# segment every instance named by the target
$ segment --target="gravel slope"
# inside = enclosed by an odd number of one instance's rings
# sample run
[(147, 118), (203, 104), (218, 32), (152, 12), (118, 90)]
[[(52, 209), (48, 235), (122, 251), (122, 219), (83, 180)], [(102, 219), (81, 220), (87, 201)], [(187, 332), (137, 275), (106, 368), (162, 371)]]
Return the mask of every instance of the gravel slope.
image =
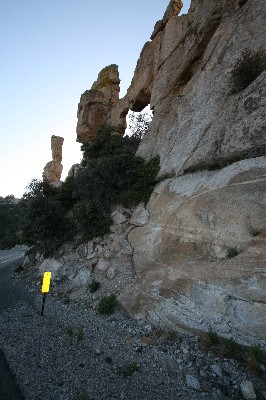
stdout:
[(0, 314), (0, 346), (4, 351), (6, 358), (26, 400), (101, 400), (110, 399), (145, 400), (226, 399), (242, 399), (240, 384), (243, 380), (252, 380), (259, 399), (266, 399), (265, 375), (259, 379), (249, 374), (245, 368), (233, 360), (219, 358), (213, 353), (201, 347), (197, 336), (176, 335), (154, 332), (150, 324), (144, 321), (140, 322), (132, 320), (117, 312), (110, 316), (102, 316), (81, 306), (73, 304), (65, 304), (49, 295), (47, 297), (44, 316), (40, 315), (42, 299), (41, 295), (33, 294), (33, 301), (30, 305), (22, 302), (7, 310), (2, 310)]

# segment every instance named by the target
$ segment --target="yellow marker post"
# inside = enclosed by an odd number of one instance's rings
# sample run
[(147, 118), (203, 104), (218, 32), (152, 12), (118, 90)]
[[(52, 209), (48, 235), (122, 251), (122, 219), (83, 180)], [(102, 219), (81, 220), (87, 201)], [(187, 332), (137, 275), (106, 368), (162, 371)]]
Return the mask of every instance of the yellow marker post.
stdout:
[(45, 303), (46, 295), (49, 291), (51, 276), (51, 272), (44, 272), (42, 287), (43, 299), (41, 314), (43, 317), (44, 307)]

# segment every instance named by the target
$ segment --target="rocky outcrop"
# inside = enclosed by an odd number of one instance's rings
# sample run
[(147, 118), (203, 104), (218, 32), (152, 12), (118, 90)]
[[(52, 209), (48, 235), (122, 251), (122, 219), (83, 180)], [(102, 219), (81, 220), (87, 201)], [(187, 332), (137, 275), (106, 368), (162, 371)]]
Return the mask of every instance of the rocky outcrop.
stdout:
[(97, 81), (94, 82), (90, 90), (86, 90), (81, 96), (77, 114), (78, 119), (77, 128), (77, 141), (81, 143), (85, 143), (91, 140), (95, 136), (101, 125), (106, 125), (110, 124), (111, 110), (117, 102), (119, 98), (119, 82), (120, 84), (118, 69), (117, 65), (113, 64), (107, 67), (106, 67), (99, 73)]
[(266, 348), (265, 330), (266, 326), (266, 282), (265, 278), (266, 264), (266, 201), (265, 197), (266, 181), (266, 159), (262, 157), (257, 159), (244, 160), (217, 171), (202, 171), (177, 178), (164, 180), (156, 188), (148, 205), (150, 218), (148, 223), (132, 230), (129, 235), (129, 240), (134, 251), (134, 262), (139, 284), (126, 288), (120, 299), (126, 310), (136, 317), (145, 317), (155, 323), (162, 322), (175, 329), (181, 330), (188, 328), (207, 331), (210, 327), (219, 334), (226, 337), (233, 337), (238, 341), (246, 344), (259, 343)]
[(70, 178), (74, 178), (77, 174), (78, 171), (80, 167), (80, 164), (78, 163), (74, 164), (73, 164), (69, 170), (67, 177)]
[(43, 175), (43, 179), (47, 181), (54, 186), (59, 186), (61, 185), (61, 181), (60, 181), (63, 168), (61, 161), (62, 161), (62, 147), (64, 140), (65, 139), (59, 136), (51, 135), (51, 139), (52, 161), (48, 162), (44, 168)]
[(220, 335), (233, 338), (244, 344), (259, 344), (266, 349), (266, 285), (265, 276), (266, 242), (265, 188), (266, 184), (265, 71), (260, 71), (244, 89), (232, 93), (232, 74), (250, 48), (253, 54), (266, 53), (265, 42), (266, 26), (264, 22), (266, 14), (266, 3), (262, 0), (251, 1), (225, 0), (193, 0), (188, 15), (178, 16), (182, 2), (171, 1), (162, 20), (156, 24), (150, 41), (145, 44), (140, 55), (130, 87), (124, 99), (110, 101), (111, 92), (104, 94), (96, 83), (96, 89), (85, 92), (79, 107), (78, 140), (83, 142), (92, 138), (101, 124), (107, 123), (113, 125), (117, 133), (124, 135), (128, 110), (140, 111), (149, 103), (154, 115), (148, 131), (140, 144), (137, 154), (148, 160), (159, 153), (161, 165), (158, 184), (147, 206), (139, 206), (132, 215), (129, 239), (137, 279), (124, 286), (119, 298), (121, 307), (136, 318), (146, 318), (155, 323), (163, 323), (177, 330), (189, 329), (205, 331), (210, 327)]
[[(81, 238), (77, 236), (77, 242), (68, 243), (62, 246), (55, 255), (55, 258), (38, 260), (37, 264), (38, 268), (38, 272), (36, 275), (36, 268), (32, 273), (33, 277), (38, 283), (44, 271), (52, 271), (53, 294), (60, 297), (67, 301), (78, 301), (87, 306), (96, 309), (100, 299), (104, 296), (113, 293), (118, 296), (123, 292), (124, 288), (133, 284), (136, 280), (132, 256), (133, 250), (128, 240), (128, 234), (134, 226), (130, 222), (131, 214), (131, 210), (119, 207), (112, 213), (112, 219), (113, 223), (110, 228), (110, 233), (102, 237), (97, 237), (85, 243), (80, 244)], [(90, 284), (96, 281), (99, 285), (99, 290), (94, 293), (90, 293)]]
[(149, 131), (145, 136), (138, 150), (138, 154), (148, 160), (159, 153), (161, 162), (160, 178), (208, 168), (219, 168), (241, 159), (266, 155), (265, 106), (263, 99), (265, 95), (265, 72), (260, 74), (244, 91), (233, 94), (230, 88), (233, 70), (247, 49), (252, 49), (253, 53), (265, 49), (265, 2), (257, 0), (254, 4), (250, 1), (240, 2), (236, 0), (208, 1), (193, 0), (188, 15), (178, 16), (183, 4), (180, 0), (171, 0), (162, 20), (157, 22), (150, 41), (145, 44), (140, 55), (131, 84), (125, 97), (119, 100), (119, 79), (117, 65), (104, 68), (90, 90), (81, 95), (78, 112), (77, 140), (83, 143), (92, 139), (102, 124), (111, 124), (117, 133), (123, 135), (126, 128), (126, 117), (129, 110), (140, 111), (149, 103), (154, 115)]

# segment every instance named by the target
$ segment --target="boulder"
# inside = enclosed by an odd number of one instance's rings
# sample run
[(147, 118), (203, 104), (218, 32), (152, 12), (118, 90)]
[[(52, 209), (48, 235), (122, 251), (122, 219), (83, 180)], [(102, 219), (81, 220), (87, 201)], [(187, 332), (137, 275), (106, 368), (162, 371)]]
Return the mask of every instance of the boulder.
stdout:
[(243, 381), (240, 386), (241, 390), (242, 393), (245, 400), (256, 400), (256, 393), (255, 393), (253, 385), (251, 381)]
[(109, 262), (102, 258), (100, 258), (97, 263), (96, 266), (95, 270), (101, 273), (105, 273), (108, 270), (109, 266)]
[(118, 225), (123, 223), (128, 220), (127, 219), (123, 214), (118, 211), (114, 211), (111, 215), (112, 220), (114, 224)]
[(62, 267), (62, 263), (54, 259), (45, 259), (41, 264), (39, 267), (39, 272), (43, 277), (44, 272), (51, 272), (52, 274), (51, 279), (52, 279), (59, 276), (60, 271)]
[(130, 222), (130, 224), (138, 226), (142, 226), (146, 224), (149, 220), (149, 213), (147, 209), (145, 208), (144, 204), (141, 204), (137, 206), (133, 212), (132, 216), (129, 222)]
[(201, 389), (200, 384), (198, 378), (194, 375), (189, 374), (187, 375), (186, 376), (186, 383), (188, 388), (193, 389), (199, 391)]
[(68, 254), (63, 257), (64, 261), (67, 262), (71, 262), (79, 260), (80, 256), (78, 253), (77, 253), (72, 252)]
[(90, 280), (91, 274), (91, 273), (88, 268), (84, 268), (80, 269), (72, 281), (71, 284), (72, 288), (74, 285), (74, 287), (87, 286)]
[(109, 267), (106, 273), (107, 278), (110, 279), (114, 279), (116, 277), (117, 273), (116, 269), (113, 267)]
[(91, 239), (91, 241), (88, 241), (87, 246), (87, 255), (89, 255), (93, 253), (94, 253), (94, 243)]

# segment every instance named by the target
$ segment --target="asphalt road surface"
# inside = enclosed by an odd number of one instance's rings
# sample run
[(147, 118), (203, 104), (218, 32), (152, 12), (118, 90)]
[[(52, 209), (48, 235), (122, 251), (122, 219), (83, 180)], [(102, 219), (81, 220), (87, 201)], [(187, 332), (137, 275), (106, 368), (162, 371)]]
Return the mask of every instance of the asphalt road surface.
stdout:
[[(30, 301), (30, 295), (21, 282), (12, 281), (10, 278), (11, 267), (22, 263), (24, 259), (24, 252), (16, 250), (0, 250), (0, 313), (4, 309), (15, 306), (18, 301), (26, 302)], [(23, 400), (18, 388), (10, 372), (2, 350), (0, 348), (0, 400)], [(0, 328), (0, 336), (1, 334), (1, 326)]]
[(22, 262), (24, 258), (24, 251), (6, 250), (0, 250), (0, 310), (11, 307), (21, 300), (21, 301), (28, 300), (28, 293), (23, 286), (22, 282), (13, 282), (10, 278), (11, 267)]

